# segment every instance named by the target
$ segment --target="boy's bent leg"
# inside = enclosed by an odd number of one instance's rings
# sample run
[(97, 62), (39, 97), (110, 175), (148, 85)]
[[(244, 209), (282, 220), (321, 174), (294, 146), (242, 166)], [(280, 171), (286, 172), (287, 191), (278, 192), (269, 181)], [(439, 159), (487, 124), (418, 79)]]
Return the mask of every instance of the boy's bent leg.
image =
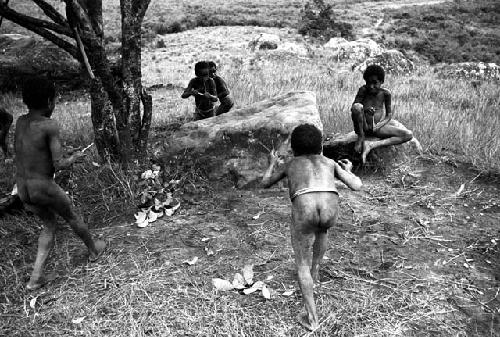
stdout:
[(412, 132), (406, 128), (403, 124), (395, 120), (391, 120), (380, 129), (375, 132), (375, 136), (384, 139), (377, 141), (373, 141), (365, 142), (363, 151), (362, 156), (363, 163), (366, 163), (366, 158), (369, 152), (377, 148), (386, 146), (395, 145), (401, 144), (412, 140), (413, 136)]
[(216, 116), (229, 112), (234, 105), (234, 103), (230, 96), (226, 96), (226, 97), (220, 100), (220, 104), (216, 110), (215, 113)]
[(301, 290), (306, 313), (298, 316), (299, 323), (309, 330), (315, 330), (319, 324), (316, 308), (313, 295), (313, 287), (314, 283), (311, 274), (313, 244), (315, 235), (312, 231), (308, 233), (305, 229), (307, 228), (307, 224), (298, 221), (294, 218), (292, 219), (291, 234), (292, 244), (294, 251), (295, 259), (297, 268), (299, 285)]
[(44, 277), (44, 267), (48, 256), (53, 246), (55, 234), (57, 228), (57, 224), (55, 216), (51, 211), (31, 205), (26, 205), (28, 209), (32, 211), (40, 217), (44, 223), (44, 226), (39, 236), (38, 243), (37, 254), (32, 273), (29, 281), (26, 287), (29, 290), (35, 290), (40, 288), (46, 283), (46, 279)]
[(364, 108), (361, 103), (356, 103), (352, 105), (351, 112), (351, 116), (353, 123), (355, 133), (359, 136), (355, 144), (355, 151), (361, 154), (362, 148), (363, 150), (364, 134), (365, 123)]
[(62, 189), (54, 182), (49, 182), (47, 190), (47, 200), (44, 200), (47, 204), (55, 213), (60, 215), (69, 225), (75, 233), (84, 243), (87, 247), (90, 255), (89, 259), (94, 262), (104, 250), (106, 245), (104, 241), (100, 240), (93, 240), (87, 225), (83, 222), (81, 218), (75, 211), (70, 199)]

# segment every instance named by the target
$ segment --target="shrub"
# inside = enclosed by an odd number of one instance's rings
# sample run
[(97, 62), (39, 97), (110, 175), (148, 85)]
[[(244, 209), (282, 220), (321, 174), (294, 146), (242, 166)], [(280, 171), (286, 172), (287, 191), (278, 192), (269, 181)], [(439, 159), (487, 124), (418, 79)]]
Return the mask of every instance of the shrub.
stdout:
[(325, 4), (324, 0), (314, 0), (307, 2), (301, 12), (301, 18), (299, 22), (298, 30), (300, 34), (309, 36), (323, 40), (329, 40), (330, 38), (340, 36), (348, 39), (352, 39), (354, 38), (352, 25), (348, 23), (334, 20), (334, 13), (331, 5)]

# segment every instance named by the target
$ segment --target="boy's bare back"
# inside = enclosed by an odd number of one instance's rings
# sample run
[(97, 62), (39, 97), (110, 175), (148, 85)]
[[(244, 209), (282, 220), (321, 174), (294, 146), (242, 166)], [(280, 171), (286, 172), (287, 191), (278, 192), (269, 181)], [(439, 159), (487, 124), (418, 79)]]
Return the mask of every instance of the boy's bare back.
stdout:
[[(52, 158), (60, 152), (60, 143), (58, 139), (59, 130), (56, 122), (47, 117), (36, 115), (28, 115), (20, 116), (16, 124), (15, 141), (17, 173), (17, 178), (23, 180), (37, 179), (48, 180), (52, 180), (55, 170), (53, 162), (61, 158)], [(55, 151), (50, 148), (53, 147)]]

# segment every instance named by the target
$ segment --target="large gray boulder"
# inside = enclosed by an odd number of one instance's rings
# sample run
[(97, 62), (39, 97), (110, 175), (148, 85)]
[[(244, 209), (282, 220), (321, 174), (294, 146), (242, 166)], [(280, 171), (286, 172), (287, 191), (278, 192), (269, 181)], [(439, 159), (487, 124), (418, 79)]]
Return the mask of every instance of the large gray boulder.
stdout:
[(401, 52), (397, 50), (394, 49), (390, 50), (386, 50), (377, 55), (368, 58), (362, 62), (358, 64), (353, 67), (354, 70), (358, 70), (364, 72), (367, 66), (374, 64), (382, 66), (387, 73), (398, 74), (407, 74), (413, 72), (416, 68), (414, 62), (407, 57)]
[(351, 60), (361, 62), (368, 58), (379, 54), (383, 52), (383, 48), (378, 44), (374, 41), (368, 38), (363, 38), (353, 41), (348, 41), (343, 38), (337, 37), (333, 38), (323, 46), (325, 50), (329, 52), (329, 56), (339, 61), (344, 60)]
[(24, 78), (32, 76), (45, 76), (58, 84), (71, 87), (78, 86), (84, 82), (84, 75), (82, 75), (80, 64), (67, 53), (50, 42), (33, 38), (28, 36), (17, 34), (0, 34), (0, 90), (13, 90), (17, 89)]
[(280, 38), (277, 34), (262, 33), (250, 40), (249, 45), (250, 49), (254, 51), (257, 50), (270, 50), (277, 49), (279, 44), (280, 44)]
[(260, 179), (268, 165), (269, 151), (276, 148), (280, 154), (290, 155), (290, 151), (288, 139), (293, 129), (300, 124), (308, 123), (316, 125), (320, 130), (324, 129), (317, 109), (315, 93), (307, 91), (289, 93), (261, 101), (244, 108), (234, 110), (226, 114), (203, 120), (186, 123), (167, 139), (169, 154), (164, 158), (167, 160), (176, 155), (189, 152), (193, 159), (202, 164), (211, 179), (219, 179), (224, 176), (231, 178), (238, 187), (249, 187), (255, 185)]

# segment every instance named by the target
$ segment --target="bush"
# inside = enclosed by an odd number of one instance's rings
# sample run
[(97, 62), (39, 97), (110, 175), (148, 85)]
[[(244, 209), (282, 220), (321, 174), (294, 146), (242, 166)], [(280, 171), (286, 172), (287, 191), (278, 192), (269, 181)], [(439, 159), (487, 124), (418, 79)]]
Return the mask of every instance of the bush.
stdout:
[(325, 4), (324, 0), (313, 0), (306, 3), (301, 13), (298, 30), (301, 35), (306, 35), (326, 41), (333, 37), (340, 36), (344, 38), (350, 39), (354, 38), (352, 25), (348, 23), (334, 20), (334, 13), (331, 5)]

